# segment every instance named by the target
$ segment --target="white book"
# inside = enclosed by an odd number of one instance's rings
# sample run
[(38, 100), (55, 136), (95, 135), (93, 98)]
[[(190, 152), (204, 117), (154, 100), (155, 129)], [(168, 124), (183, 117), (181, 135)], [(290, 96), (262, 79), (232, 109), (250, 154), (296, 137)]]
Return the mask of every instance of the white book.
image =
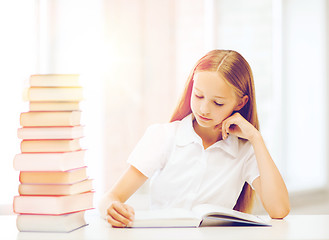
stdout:
[(19, 139), (27, 139), (31, 140), (44, 139), (72, 139), (79, 138), (83, 137), (83, 126), (64, 126), (62, 127), (27, 127), (19, 128), (17, 131), (17, 135)]
[(50, 101), (46, 101), (44, 102), (29, 102), (29, 110), (32, 111), (81, 111), (79, 102), (70, 102)]
[(20, 123), (22, 127), (47, 127), (52, 126), (50, 127), (57, 126), (74, 126), (81, 125), (80, 123), (81, 115), (81, 111), (57, 111), (37, 112), (33, 112), (29, 111), (31, 112), (24, 112), (20, 114)]
[(30, 86), (35, 87), (74, 87), (79, 86), (79, 74), (36, 74), (30, 76)]
[(26, 101), (43, 101), (41, 102), (48, 101), (62, 101), (66, 102), (69, 101), (82, 101), (83, 99), (83, 88), (81, 87), (30, 87), (26, 89), (25, 89), (23, 93), (23, 99)]
[(135, 218), (131, 227), (135, 228), (144, 227), (195, 227), (218, 226), (270, 226), (267, 222), (260, 218), (254, 215), (241, 212), (219, 206), (208, 204), (203, 204), (193, 207), (191, 210), (179, 208), (172, 208), (155, 210), (145, 211), (136, 211)]
[(24, 232), (70, 232), (80, 228), (87, 225), (84, 217), (85, 211), (82, 211), (73, 213), (61, 215), (46, 215), (24, 214), (19, 214), (16, 219), (16, 225), (18, 230)]
[(16, 154), (14, 158), (14, 169), (18, 171), (66, 171), (71, 169), (83, 167), (85, 165), (84, 160), (85, 150), (81, 150), (77, 151), (58, 153), (24, 153)]

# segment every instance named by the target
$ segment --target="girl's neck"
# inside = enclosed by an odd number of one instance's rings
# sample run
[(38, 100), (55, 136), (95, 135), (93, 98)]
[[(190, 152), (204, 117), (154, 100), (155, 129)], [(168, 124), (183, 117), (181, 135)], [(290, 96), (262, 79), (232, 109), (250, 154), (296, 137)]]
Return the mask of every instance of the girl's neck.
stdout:
[(217, 128), (205, 128), (200, 126), (194, 118), (193, 122), (193, 126), (194, 130), (200, 137), (202, 139), (203, 145), (205, 149), (213, 144), (218, 141), (222, 140), (222, 137), (221, 130)]

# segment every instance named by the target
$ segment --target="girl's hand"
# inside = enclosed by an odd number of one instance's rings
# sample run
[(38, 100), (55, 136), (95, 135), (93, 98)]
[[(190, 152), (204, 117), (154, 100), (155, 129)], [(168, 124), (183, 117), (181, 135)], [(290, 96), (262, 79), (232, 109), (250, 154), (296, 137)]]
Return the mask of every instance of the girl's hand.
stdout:
[(232, 134), (238, 137), (246, 139), (250, 141), (252, 141), (259, 133), (259, 131), (249, 122), (239, 113), (235, 113), (229, 117), (222, 122), (222, 138), (225, 140), (228, 136), (228, 134)]
[(107, 210), (107, 221), (114, 227), (123, 227), (130, 226), (132, 223), (134, 219), (135, 214), (134, 209), (130, 206), (126, 204), (122, 203), (118, 201), (113, 201)]

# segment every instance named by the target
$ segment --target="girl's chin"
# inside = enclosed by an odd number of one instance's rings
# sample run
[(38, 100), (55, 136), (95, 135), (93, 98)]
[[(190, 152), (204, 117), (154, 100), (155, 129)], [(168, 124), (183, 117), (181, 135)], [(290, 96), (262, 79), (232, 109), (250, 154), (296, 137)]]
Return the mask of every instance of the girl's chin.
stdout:
[(197, 119), (196, 120), (197, 124), (201, 127), (208, 128), (215, 127), (215, 125), (213, 123), (201, 121)]
[(197, 119), (196, 118), (196, 123), (201, 127), (205, 128), (220, 129), (221, 131), (222, 124), (220, 123), (215, 124), (214, 122), (208, 122), (200, 121)]

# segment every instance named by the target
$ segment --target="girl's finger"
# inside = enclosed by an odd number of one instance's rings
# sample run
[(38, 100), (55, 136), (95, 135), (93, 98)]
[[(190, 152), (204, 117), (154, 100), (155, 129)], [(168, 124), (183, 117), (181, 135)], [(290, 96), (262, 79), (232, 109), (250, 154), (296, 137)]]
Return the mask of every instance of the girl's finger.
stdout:
[(222, 124), (223, 126), (222, 131), (222, 135), (223, 139), (226, 139), (227, 138), (229, 133), (233, 133), (232, 132), (233, 129), (230, 129), (232, 125), (238, 125), (239, 119), (238, 120), (239, 116), (240, 115), (235, 114), (231, 116), (224, 120)]
[(133, 214), (128, 211), (126, 207), (127, 206), (129, 205), (126, 205), (120, 202), (116, 202), (113, 204), (113, 208), (121, 215), (126, 218), (130, 219), (131, 222), (132, 220)]
[(129, 224), (132, 221), (126, 217), (122, 215), (114, 209), (113, 208), (109, 210), (109, 215), (115, 220), (125, 225), (125, 226)]
[(222, 137), (224, 140), (228, 137), (229, 129), (230, 124), (229, 119), (227, 119), (223, 122), (222, 127)]
[(225, 119), (222, 123), (222, 127), (221, 125), (222, 130), (221, 131), (222, 135), (222, 139), (225, 140), (226, 138), (225, 124)]
[(126, 204), (124, 204), (124, 206), (128, 212), (129, 212), (131, 216), (131, 220), (135, 219), (134, 218), (135, 213), (133, 207), (130, 206)]
[(114, 219), (112, 216), (108, 215), (107, 215), (106, 219), (109, 224), (110, 224), (114, 227), (125, 227), (126, 225)]

